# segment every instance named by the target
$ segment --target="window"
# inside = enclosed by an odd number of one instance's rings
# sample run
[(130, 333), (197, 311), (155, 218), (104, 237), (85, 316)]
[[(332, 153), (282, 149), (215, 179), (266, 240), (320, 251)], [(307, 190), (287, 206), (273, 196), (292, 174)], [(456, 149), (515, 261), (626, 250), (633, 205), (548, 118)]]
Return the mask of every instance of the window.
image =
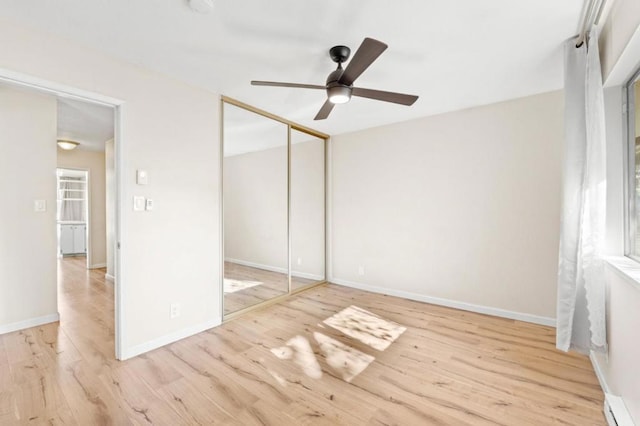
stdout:
[(627, 239), (625, 249), (628, 256), (640, 261), (640, 100), (640, 72), (634, 76), (634, 78), (628, 83), (626, 93), (627, 115), (627, 133), (628, 145), (627, 149), (626, 186), (625, 190), (627, 203), (626, 214)]
[(87, 216), (87, 172), (85, 171), (62, 169), (57, 169), (57, 222), (86, 222)]

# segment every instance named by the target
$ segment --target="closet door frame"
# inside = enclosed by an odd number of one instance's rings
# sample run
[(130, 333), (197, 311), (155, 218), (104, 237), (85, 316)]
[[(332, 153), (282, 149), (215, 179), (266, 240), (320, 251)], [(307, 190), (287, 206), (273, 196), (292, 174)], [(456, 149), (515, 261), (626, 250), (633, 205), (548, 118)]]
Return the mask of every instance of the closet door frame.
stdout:
[[(328, 166), (328, 147), (330, 136), (326, 134), (299, 124), (226, 96), (220, 96), (220, 164), (219, 187), (220, 222), (219, 226), (220, 234), (220, 310), (223, 323), (244, 314), (284, 300), (292, 295), (327, 283), (328, 272), (327, 251), (327, 216), (328, 210), (327, 206)], [(224, 122), (224, 109), (226, 104), (237, 107), (287, 125), (287, 273), (288, 289), (287, 293), (227, 314), (224, 313), (224, 269), (225, 248), (224, 243)], [(292, 271), (291, 202), (291, 135), (292, 129), (323, 140), (324, 162), (324, 246), (323, 250), (324, 256), (324, 280), (296, 289), (292, 291)]]

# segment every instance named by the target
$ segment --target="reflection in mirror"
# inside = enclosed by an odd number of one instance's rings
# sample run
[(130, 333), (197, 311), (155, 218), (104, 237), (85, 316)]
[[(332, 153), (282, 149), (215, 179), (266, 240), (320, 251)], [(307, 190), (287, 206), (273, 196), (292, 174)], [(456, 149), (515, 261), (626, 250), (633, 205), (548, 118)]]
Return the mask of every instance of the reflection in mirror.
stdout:
[(284, 294), (289, 293), (288, 270), (288, 166), (288, 126), (284, 124), (224, 102), (223, 107), (223, 147), (224, 153), (223, 166), (224, 250), (224, 314), (228, 314)]
[(291, 266), (292, 270), (291, 283), (292, 290), (296, 290), (325, 280), (325, 140), (291, 128)]

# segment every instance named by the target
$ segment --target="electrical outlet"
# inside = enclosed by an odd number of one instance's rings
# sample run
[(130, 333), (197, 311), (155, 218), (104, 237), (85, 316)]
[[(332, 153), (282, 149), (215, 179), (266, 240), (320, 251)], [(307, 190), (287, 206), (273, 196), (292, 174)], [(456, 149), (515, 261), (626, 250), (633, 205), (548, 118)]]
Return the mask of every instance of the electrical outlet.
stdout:
[(361, 276), (365, 275), (365, 269), (363, 265), (360, 265), (358, 268), (358, 274)]
[(302, 259), (303, 258), (299, 257), (297, 259), (297, 265), (302, 265)]
[(176, 303), (174, 303), (170, 305), (170, 317), (171, 319), (176, 318), (180, 316), (180, 304)]

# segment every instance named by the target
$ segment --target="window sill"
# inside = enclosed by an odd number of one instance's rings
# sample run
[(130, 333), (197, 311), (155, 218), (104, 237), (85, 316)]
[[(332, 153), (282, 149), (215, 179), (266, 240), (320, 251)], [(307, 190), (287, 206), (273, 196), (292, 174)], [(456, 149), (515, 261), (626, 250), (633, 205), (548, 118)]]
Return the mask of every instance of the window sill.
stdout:
[(618, 257), (606, 257), (605, 262), (628, 282), (640, 292), (640, 263), (627, 257), (616, 256)]

